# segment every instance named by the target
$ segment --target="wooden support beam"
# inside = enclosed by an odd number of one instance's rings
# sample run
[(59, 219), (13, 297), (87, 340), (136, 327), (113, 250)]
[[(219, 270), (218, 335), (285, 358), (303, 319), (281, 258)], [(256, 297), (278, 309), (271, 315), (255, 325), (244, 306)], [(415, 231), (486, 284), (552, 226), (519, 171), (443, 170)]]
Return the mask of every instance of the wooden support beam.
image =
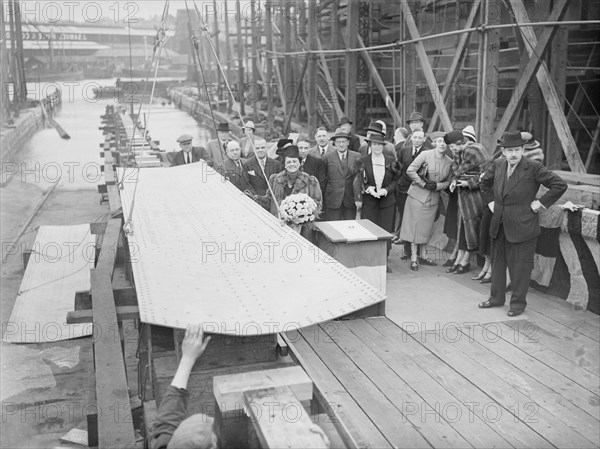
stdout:
[[(585, 172), (585, 167), (582, 160), (573, 137), (570, 130), (562, 107), (556, 89), (545, 64), (542, 62), (536, 74), (537, 79), (553, 123), (557, 132), (570, 168), (572, 171), (581, 172)], [(537, 38), (531, 26), (521, 26), (519, 29), (523, 37), (526, 49), (530, 57), (534, 57), (535, 48), (538, 43)], [(524, 5), (522, 0), (512, 0), (508, 3), (514, 14), (520, 23), (529, 23), (529, 19)]]
[[(233, 79), (233, 53), (234, 55), (232, 44), (233, 40), (230, 35), (227, 5), (227, 0), (222, 0), (223, 10), (224, 8), (226, 20), (224, 20), (225, 32), (225, 49), (227, 65), (226, 69), (227, 77), (228, 82), (231, 83)], [(232, 100), (231, 95), (227, 94), (227, 100), (228, 104), (227, 109), (228, 113), (231, 113), (233, 104)], [(200, 87), (199, 88), (199, 92), (201, 92)], [(195, 57), (195, 52), (193, 52), (193, 53)]]
[[(355, 52), (347, 52), (345, 63), (346, 64), (345, 71), (345, 115), (349, 118), (351, 122), (356, 122), (356, 85), (358, 74), (358, 54)], [(356, 48), (357, 44), (359, 20), (359, 13), (360, 1), (356, 0), (347, 2), (347, 12), (346, 31), (347, 35), (345, 40), (347, 49)]]
[(372, 78), (382, 98), (384, 99), (386, 107), (390, 114), (396, 122), (401, 123), (402, 121), (401, 117), (397, 110), (395, 105), (387, 90), (387, 88), (380, 76), (376, 67), (367, 51), (363, 42), (360, 36), (357, 36), (357, 41), (358, 47), (364, 49), (359, 53), (365, 62), (370, 72)]
[[(88, 323), (94, 322), (92, 310), (76, 310), (67, 312), (67, 318), (66, 320), (67, 324)], [(140, 319), (138, 306), (125, 306), (121, 307), (116, 307), (116, 313), (117, 321), (121, 321), (126, 320), (135, 319), (139, 320)]]
[(236, 0), (236, 12), (238, 20), (237, 25), (237, 29), (238, 73), (238, 86), (239, 84), (238, 94), (239, 98), (238, 99), (240, 109), (240, 113), (242, 116), (245, 115), (245, 111), (244, 88), (245, 84), (244, 73), (244, 43), (242, 33), (242, 25), (243, 23), (241, 11), (240, 0)]
[[(266, 60), (266, 78), (265, 82), (267, 97), (267, 136), (271, 136), (273, 130), (274, 104), (273, 81), (273, 55), (267, 53), (265, 56)], [(273, 42), (272, 15), (271, 4), (267, 2), (265, 5), (265, 28), (266, 46), (267, 50), (272, 51), (273, 49)]]
[[(497, 142), (509, 126), (523, 102), (524, 96), (528, 91), (528, 86), (534, 75), (543, 62), (542, 58), (553, 36), (556, 31), (556, 27), (547, 27), (542, 32), (539, 40), (533, 53), (527, 61), (523, 60), (517, 78), (518, 82), (513, 91), (511, 98), (497, 127), (493, 139), (493, 143)], [(546, 20), (553, 21), (561, 20), (565, 13), (567, 4), (569, 0), (559, 0)]]
[[(292, 57), (286, 54), (284, 57), (283, 84), (283, 90), (285, 95), (286, 107), (286, 120), (289, 116), (290, 121), (293, 113), (293, 105), (295, 102), (295, 97), (292, 97), (289, 91), (289, 86), (294, 86), (296, 81), (302, 81), (301, 77), (297, 79), (294, 76), (293, 62)], [(291, 52), (292, 48), (292, 27), (290, 14), (282, 14), (283, 26), (284, 33), (283, 31), (284, 48), (286, 53)]]
[[(329, 22), (331, 25), (331, 48), (338, 50), (340, 41), (339, 18), (339, 2), (336, 0), (332, 4), (331, 15), (331, 19)], [(340, 84), (340, 64), (337, 58), (332, 61), (332, 66), (331, 73), (332, 79), (336, 87)], [(336, 117), (336, 121), (338, 123), (340, 116)]]
[[(565, 107), (566, 81), (567, 62), (568, 52), (568, 37), (569, 33), (566, 28), (559, 28), (554, 36), (549, 53), (550, 59), (549, 70), (558, 94), (557, 100), (563, 112)], [(545, 160), (545, 165), (550, 169), (561, 169), (562, 165), (563, 153), (561, 149), (561, 143), (555, 127), (553, 126), (551, 117), (548, 117), (546, 127), (547, 133), (544, 146), (546, 151)]]
[(593, 135), (592, 141), (590, 146), (586, 160), (585, 167), (587, 171), (597, 155), (599, 147), (600, 123), (600, 119), (599, 119)]
[[(114, 288), (113, 286), (113, 294), (116, 307), (133, 306), (137, 306), (137, 299), (134, 287)], [(91, 294), (89, 290), (79, 291), (75, 293), (74, 310), (92, 310), (92, 301)]]
[(339, 102), (336, 87), (334, 80), (331, 75), (329, 69), (326, 58), (322, 53), (323, 48), (320, 39), (318, 35), (314, 37), (316, 38), (317, 48), (321, 64), (322, 69), (327, 83), (335, 115), (333, 119), (336, 124), (339, 120), (344, 114)]
[(253, 117), (255, 121), (259, 121), (259, 115), (258, 104), (260, 100), (257, 94), (260, 90), (258, 88), (259, 80), (263, 81), (259, 68), (259, 45), (260, 36), (259, 25), (256, 13), (256, 4), (255, 0), (251, 0), (251, 42), (252, 54), (250, 59), (252, 70), (252, 81), (251, 86), (256, 86), (256, 92), (253, 96)]
[[(496, 119), (498, 88), (498, 76), (500, 41), (500, 35), (499, 30), (495, 29), (490, 30), (486, 29), (484, 32), (483, 47), (483, 54), (481, 60), (481, 81), (482, 95), (478, 97), (480, 114), (479, 112), (480, 121), (477, 125), (476, 128), (479, 133), (479, 141), (484, 147), (490, 155), (494, 152), (497, 142), (493, 140), (494, 136), (494, 128)], [(490, 7), (491, 0), (484, 0), (481, 16), (486, 24), (494, 21), (497, 12)]]
[(307, 70), (309, 58), (310, 58), (310, 54), (307, 54), (304, 63), (298, 83), (293, 103), (291, 105), (290, 109), (286, 115), (286, 119), (283, 128), (283, 134), (287, 135), (294, 111), (300, 99), (300, 95), (302, 90), (304, 76)]
[[(314, 426), (308, 413), (304, 409), (289, 387), (279, 387), (245, 393), (245, 400), (251, 421), (262, 448), (279, 448), (283, 447), (300, 448), (327, 448), (324, 438), (314, 430)], [(288, 418), (288, 414), (292, 409), (294, 414), (293, 420)]]
[[(307, 88), (308, 92), (307, 104), (308, 126), (309, 135), (313, 135), (316, 132), (318, 115), (315, 113), (317, 102), (317, 55), (313, 53), (309, 55), (308, 78)], [(316, 0), (309, 0), (308, 5), (308, 31), (306, 41), (308, 45), (308, 49), (313, 52), (318, 49), (317, 41), (317, 4)]]
[[(445, 103), (450, 91), (453, 87), (461, 71), (465, 56), (468, 42), (472, 33), (463, 33), (459, 35), (454, 56), (448, 70), (441, 94)], [(471, 28), (477, 15), (481, 1), (482, 0), (474, 0), (472, 7), (464, 27), (465, 28)], [(436, 128), (439, 117), (438, 109), (436, 108), (428, 127), (428, 133), (433, 132)]]
[(420, 35), (409, 6), (408, 0), (401, 0), (401, 4), (404, 17), (408, 30), (412, 39), (416, 40), (415, 47), (418, 57), (435, 105), (439, 113), (443, 129), (447, 132), (451, 131), (453, 127), (445, 106), (442, 96), (424, 46), (420, 40)]

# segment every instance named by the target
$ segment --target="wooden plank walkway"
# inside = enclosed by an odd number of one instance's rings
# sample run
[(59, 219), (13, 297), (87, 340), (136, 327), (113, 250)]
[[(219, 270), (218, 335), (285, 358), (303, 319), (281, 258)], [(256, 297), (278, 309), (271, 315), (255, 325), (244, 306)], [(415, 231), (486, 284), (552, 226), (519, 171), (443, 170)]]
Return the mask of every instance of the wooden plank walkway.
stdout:
[(530, 320), (510, 320), (492, 323), (465, 325), (410, 334), (386, 317), (330, 322), (286, 334), (290, 350), (315, 383), (317, 398), (340, 423), (359, 447), (596, 447), (600, 444), (599, 338), (600, 318), (591, 314), (575, 316), (559, 306), (546, 309), (547, 316), (532, 311)]

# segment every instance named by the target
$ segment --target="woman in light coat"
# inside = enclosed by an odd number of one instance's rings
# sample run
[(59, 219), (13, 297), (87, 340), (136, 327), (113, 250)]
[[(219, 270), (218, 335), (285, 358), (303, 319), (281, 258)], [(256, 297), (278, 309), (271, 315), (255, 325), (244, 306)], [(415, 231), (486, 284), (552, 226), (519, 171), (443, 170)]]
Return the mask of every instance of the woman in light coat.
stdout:
[[(428, 243), (432, 235), (434, 223), (440, 200), (440, 191), (446, 189), (450, 183), (448, 180), (452, 172), (452, 160), (445, 154), (446, 146), (443, 132), (435, 132), (430, 136), (434, 146), (433, 150), (421, 152), (409, 166), (406, 173), (412, 181), (408, 194), (399, 238), (407, 242), (411, 242), (411, 270), (418, 271), (419, 244), (423, 252), (423, 246)], [(428, 265), (435, 265), (432, 261), (421, 254), (422, 260), (426, 261)]]

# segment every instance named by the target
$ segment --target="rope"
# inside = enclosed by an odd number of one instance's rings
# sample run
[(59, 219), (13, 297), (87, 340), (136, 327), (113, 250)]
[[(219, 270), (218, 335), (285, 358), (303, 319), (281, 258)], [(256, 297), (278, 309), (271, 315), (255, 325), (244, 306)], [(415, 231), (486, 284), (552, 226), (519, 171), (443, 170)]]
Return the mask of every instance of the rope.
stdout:
[[(214, 56), (220, 72), (222, 75), (226, 85), (226, 87), (234, 105), (237, 106), (233, 109), (238, 115), (244, 129), (245, 126), (245, 122), (241, 114), (241, 111), (236, 100), (224, 70), (220, 61), (208, 29), (202, 18), (195, 1), (193, 0), (195, 9), (198, 19), (202, 26), (202, 31), (204, 32)], [(280, 219), (281, 219), (279, 204), (277, 202), (274, 193), (264, 170), (261, 164), (258, 164), (264, 177), (267, 181), (267, 185), (272, 201), (275, 205)], [(254, 142), (250, 140), (250, 144), (253, 152), (254, 152)], [(243, 94), (240, 88), (240, 95), (244, 95)], [(211, 115), (212, 113), (212, 107), (211, 109)], [(187, 5), (187, 0), (186, 1), (186, 7)]]

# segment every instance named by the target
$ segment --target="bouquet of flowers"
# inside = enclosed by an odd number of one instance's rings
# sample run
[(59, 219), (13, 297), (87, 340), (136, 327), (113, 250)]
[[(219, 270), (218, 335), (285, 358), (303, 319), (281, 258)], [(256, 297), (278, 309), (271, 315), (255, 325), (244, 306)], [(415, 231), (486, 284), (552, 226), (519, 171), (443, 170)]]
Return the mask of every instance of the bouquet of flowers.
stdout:
[(316, 216), (317, 204), (311, 197), (304, 193), (296, 193), (298, 194), (293, 194), (283, 199), (280, 205), (280, 218), (287, 224), (301, 225), (315, 220)]

